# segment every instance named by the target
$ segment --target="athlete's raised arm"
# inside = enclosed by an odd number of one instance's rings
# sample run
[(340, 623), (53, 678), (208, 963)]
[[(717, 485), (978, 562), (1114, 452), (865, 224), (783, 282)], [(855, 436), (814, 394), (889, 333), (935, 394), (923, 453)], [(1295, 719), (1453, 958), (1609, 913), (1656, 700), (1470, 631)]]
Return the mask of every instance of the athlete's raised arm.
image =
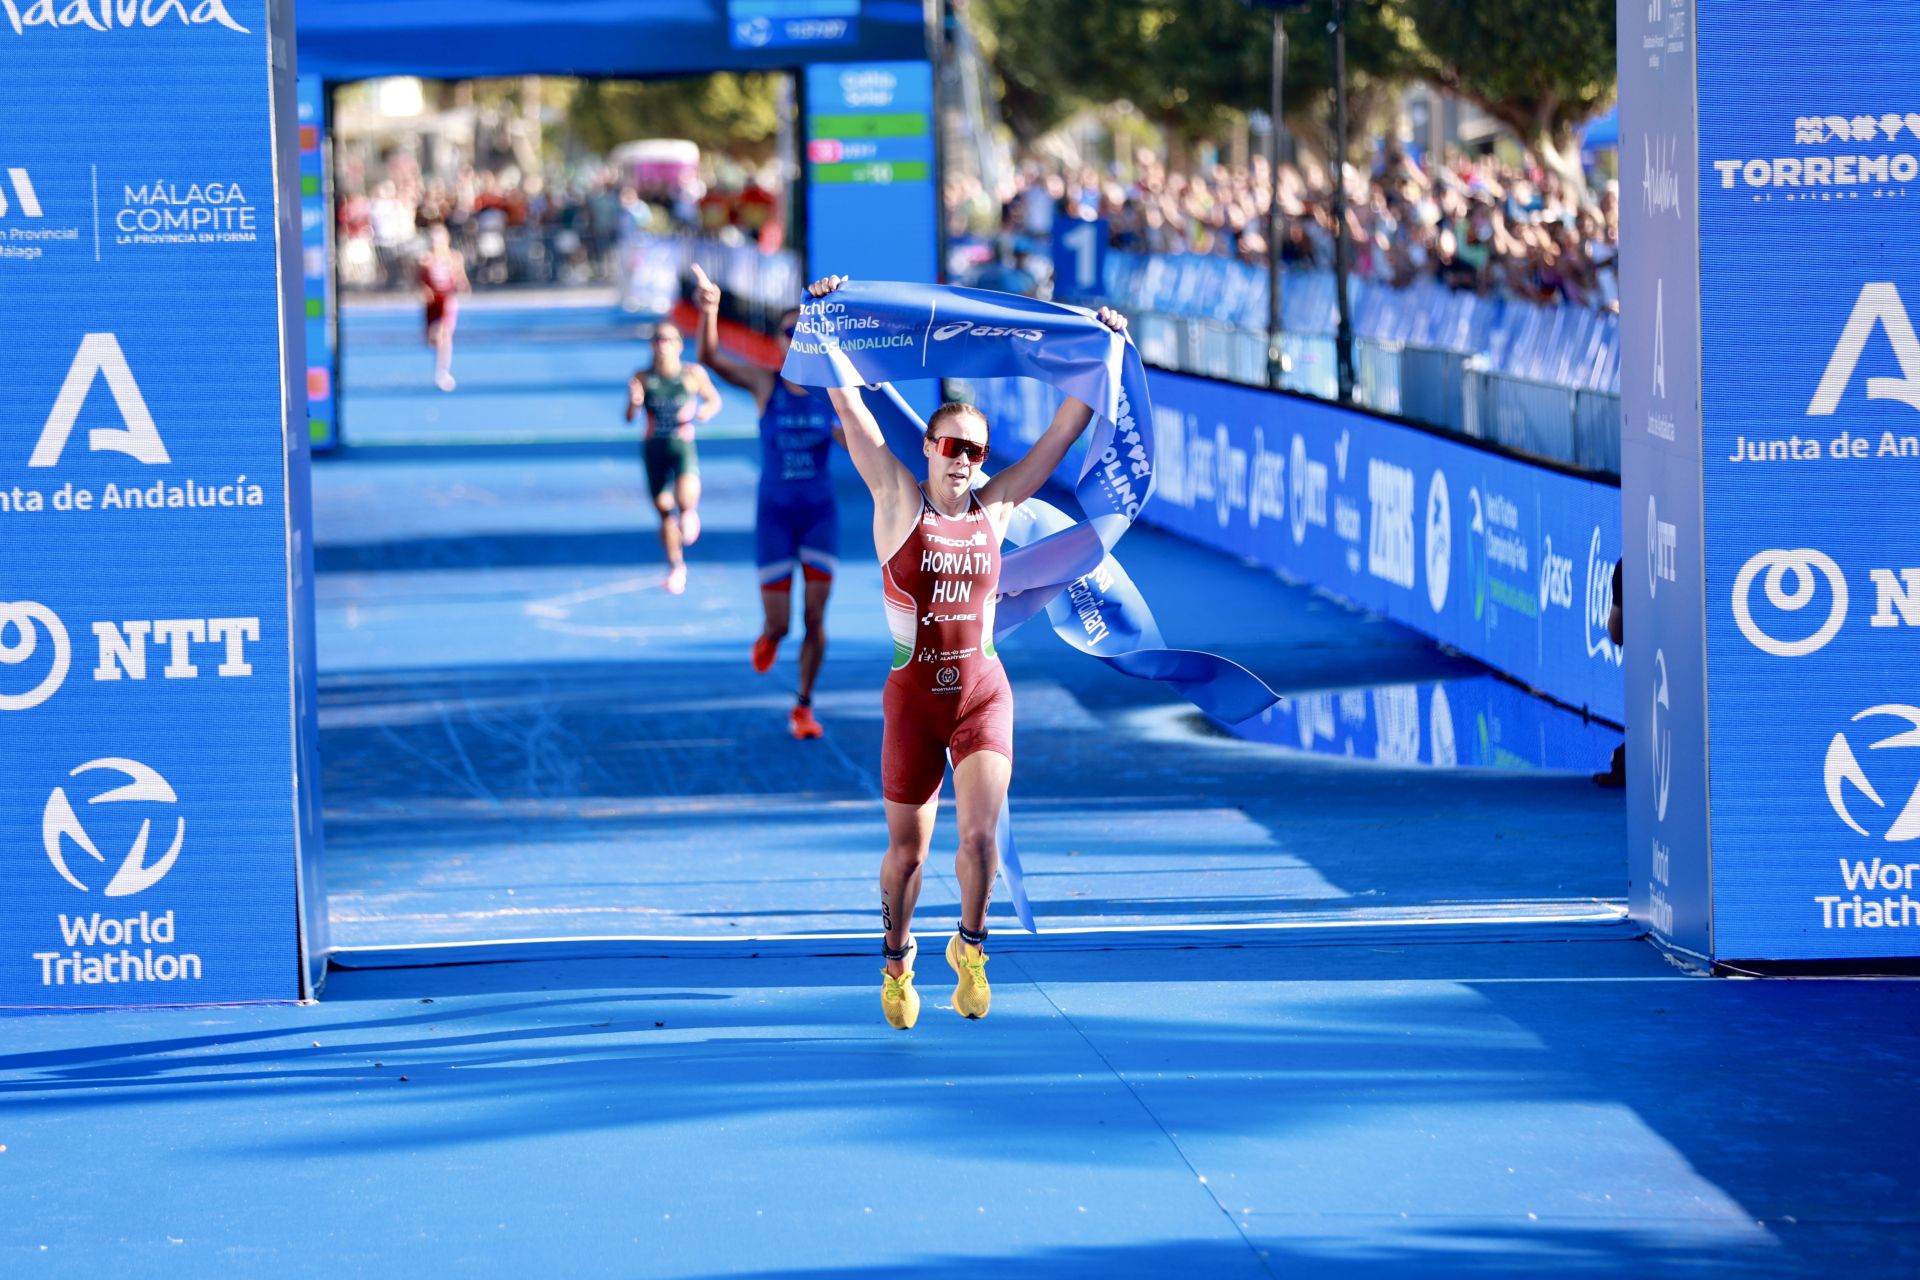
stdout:
[(709, 279), (702, 268), (696, 263), (691, 266), (695, 281), (694, 303), (700, 314), (697, 338), (697, 361), (711, 369), (727, 381), (755, 395), (758, 404), (763, 406), (771, 396), (777, 374), (773, 371), (726, 356), (720, 351), (718, 313), (722, 295), (720, 287)]
[[(890, 548), (900, 540), (920, 509), (920, 492), (916, 479), (888, 448), (884, 434), (858, 387), (831, 387), (826, 390), (841, 424), (840, 435), (875, 501), (875, 534), (877, 547)], [(810, 297), (821, 298), (837, 289), (848, 278), (831, 275), (808, 286)]]
[[(1047, 430), (1018, 461), (998, 472), (981, 487), (979, 498), (989, 508), (997, 526), (1004, 528), (1009, 509), (1037, 493), (1065, 457), (1068, 450), (1084, 431), (1094, 416), (1093, 408), (1070, 395), (1060, 406)], [(1124, 335), (1127, 329), (1127, 319), (1116, 311), (1104, 307), (1096, 314), (1101, 323)]]

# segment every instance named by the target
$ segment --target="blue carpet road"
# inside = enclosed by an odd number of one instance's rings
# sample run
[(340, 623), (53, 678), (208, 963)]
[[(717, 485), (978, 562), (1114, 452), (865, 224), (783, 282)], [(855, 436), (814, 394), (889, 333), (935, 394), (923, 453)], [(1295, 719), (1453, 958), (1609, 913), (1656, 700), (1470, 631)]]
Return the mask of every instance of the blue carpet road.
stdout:
[[(878, 695), (888, 659), (863, 496), (843, 474), (845, 537), (819, 709), (829, 737), (799, 744), (785, 736), (793, 644), (767, 678), (745, 662), (758, 621), (750, 547), (753, 458), (746, 398), (735, 394), (702, 450), (707, 522), (686, 596), (670, 598), (621, 403), (640, 331), (604, 308), (480, 304), (464, 314), (455, 394), (431, 393), (411, 311), (350, 310), (343, 391), (350, 452), (316, 467), (328, 880), (339, 962), (318, 1005), (11, 1017), (0, 1022), (0, 1275), (373, 1275), (852, 1276), (1911, 1276), (1920, 1273), (1916, 988), (1909, 982), (1708, 980), (1676, 971), (1618, 919), (1625, 883), (1621, 797), (1588, 782), (1613, 740), (1400, 629), (1144, 529), (1121, 546), (1173, 643), (1219, 649), (1299, 697), (1262, 743), (1222, 737), (1160, 689), (1124, 680), (1031, 631), (1005, 649), (1018, 703), (1016, 816), (1042, 936), (1025, 937), (996, 903), (992, 1017), (955, 1018), (938, 961), (924, 965), (925, 1012), (910, 1035), (887, 1030), (877, 1011)], [(936, 838), (920, 932), (937, 940), (953, 921), (950, 830)], [(1498, 768), (1438, 768), (1438, 704)]]

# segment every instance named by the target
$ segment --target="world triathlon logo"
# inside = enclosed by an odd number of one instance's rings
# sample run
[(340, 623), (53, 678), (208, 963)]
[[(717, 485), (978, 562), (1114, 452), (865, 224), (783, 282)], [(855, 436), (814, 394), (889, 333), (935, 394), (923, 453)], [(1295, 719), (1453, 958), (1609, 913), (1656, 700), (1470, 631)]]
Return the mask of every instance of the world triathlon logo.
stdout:
[[(1860, 835), (1871, 838), (1873, 833), (1857, 819), (1849, 802), (1854, 792), (1884, 813), (1889, 804), (1876, 789), (1845, 732), (1836, 733), (1828, 746), (1824, 764), (1825, 793), (1835, 813), (1847, 826)], [(1920, 708), (1899, 704), (1874, 706), (1852, 717), (1854, 723), (1881, 717), (1905, 722), (1907, 728), (1866, 744), (1867, 751), (1877, 753), (1890, 748), (1909, 748), (1920, 746)], [(1904, 842), (1920, 839), (1920, 781), (1891, 822), (1877, 823), (1884, 828), (1880, 838), (1887, 842)]]
[(1664, 651), (1656, 651), (1655, 658), (1656, 677), (1653, 694), (1650, 720), (1651, 756), (1654, 807), (1656, 821), (1663, 821), (1667, 813), (1672, 781), (1673, 759), (1672, 736), (1670, 725), (1671, 699)]
[[(110, 862), (79, 816), (64, 787), (55, 787), (44, 807), (42, 821), (43, 847), (56, 872), (69, 884), (81, 892), (89, 892), (89, 884), (75, 874), (65, 855), (69, 844), (104, 868)], [(153, 861), (148, 860), (154, 827), (154, 816), (142, 817), (138, 832), (103, 891), (106, 897), (130, 897), (151, 888), (170, 873), (184, 845), (186, 823), (184, 817), (176, 815), (171, 841), (166, 852)], [(177, 794), (162, 776), (145, 764), (125, 758), (101, 758), (79, 766), (69, 776), (75, 779), (92, 772), (109, 771), (125, 779), (125, 784), (92, 796), (85, 802), (90, 813), (94, 806), (119, 803), (138, 803), (170, 807), (178, 804)]]

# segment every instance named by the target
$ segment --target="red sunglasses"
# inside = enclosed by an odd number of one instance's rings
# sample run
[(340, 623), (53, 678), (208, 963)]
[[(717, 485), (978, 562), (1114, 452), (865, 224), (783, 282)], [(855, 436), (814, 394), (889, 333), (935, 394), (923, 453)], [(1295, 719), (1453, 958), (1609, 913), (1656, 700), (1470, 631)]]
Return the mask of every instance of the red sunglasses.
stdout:
[(965, 456), (970, 463), (977, 465), (983, 462), (988, 455), (988, 447), (956, 436), (944, 436), (935, 438), (936, 449), (943, 457), (952, 458)]

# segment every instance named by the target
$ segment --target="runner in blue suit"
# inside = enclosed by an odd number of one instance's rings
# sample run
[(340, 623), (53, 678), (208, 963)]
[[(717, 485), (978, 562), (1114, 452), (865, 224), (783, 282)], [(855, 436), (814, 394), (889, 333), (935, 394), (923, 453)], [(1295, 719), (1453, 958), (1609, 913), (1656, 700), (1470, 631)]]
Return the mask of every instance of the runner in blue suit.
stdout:
[[(798, 570), (804, 582), (803, 627), (796, 704), (789, 716), (789, 728), (796, 739), (820, 738), (824, 733), (810, 706), (826, 647), (825, 613), (837, 566), (838, 516), (829, 466), (830, 450), (841, 434), (832, 406), (770, 370), (725, 356), (719, 348), (718, 314), (722, 293), (695, 264), (695, 302), (701, 314), (698, 342), (699, 361), (724, 379), (754, 394), (758, 410), (762, 457), (756, 516), (756, 554), (764, 616), (763, 630), (752, 647), (751, 664), (758, 673), (770, 670), (791, 624), (793, 576)], [(796, 308), (782, 317), (778, 340), (783, 360), (799, 316)]]

